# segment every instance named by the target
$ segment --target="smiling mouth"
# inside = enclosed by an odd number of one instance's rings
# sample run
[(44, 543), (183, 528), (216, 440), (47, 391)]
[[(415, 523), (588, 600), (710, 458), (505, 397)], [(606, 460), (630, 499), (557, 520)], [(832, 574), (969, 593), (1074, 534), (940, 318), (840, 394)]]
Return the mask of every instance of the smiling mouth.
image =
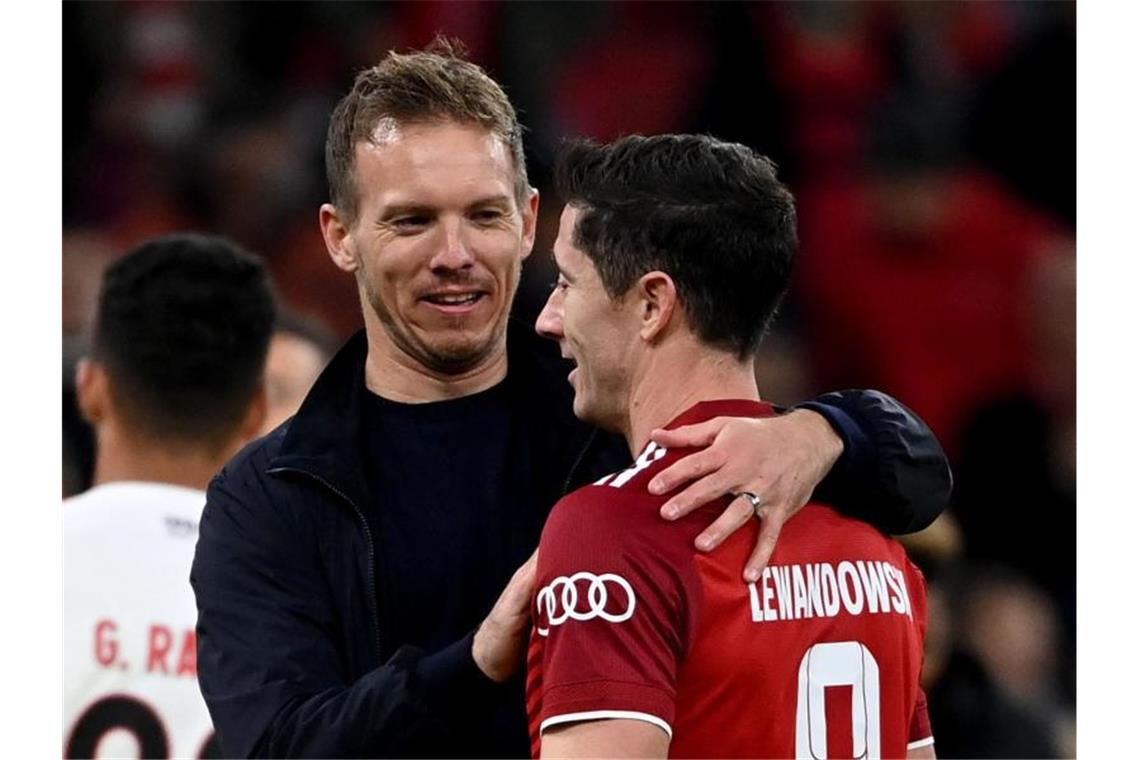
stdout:
[(578, 367), (578, 362), (573, 356), (564, 351), (562, 351), (562, 357), (569, 363), (570, 367), (567, 377), (567, 382), (572, 382), (571, 379), (577, 371)]
[(422, 300), (437, 306), (450, 307), (460, 307), (472, 305), (486, 296), (486, 292), (478, 291), (480, 292), (462, 293), (447, 293), (431, 294), (424, 296)]

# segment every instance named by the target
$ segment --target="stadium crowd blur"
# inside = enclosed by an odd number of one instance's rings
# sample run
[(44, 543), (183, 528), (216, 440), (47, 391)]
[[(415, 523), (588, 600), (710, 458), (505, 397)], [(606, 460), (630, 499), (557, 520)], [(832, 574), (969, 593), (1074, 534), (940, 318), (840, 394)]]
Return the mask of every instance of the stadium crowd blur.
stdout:
[(795, 285), (757, 366), (762, 395), (776, 402), (794, 402), (826, 388), (878, 387), (896, 396), (929, 422), (950, 455), (956, 478), (953, 506), (934, 526), (906, 541), (931, 585), (925, 682), (940, 757), (1074, 756), (1076, 593), (1075, 309), (1076, 11), (1073, 3), (446, 3), (218, 3), (136, 2), (64, 4), (64, 492), (77, 493), (89, 484), (91, 443), (69, 395), (73, 363), (83, 352), (100, 270), (120, 252), (155, 234), (190, 228), (225, 235), (267, 258), (286, 306), (302, 316), (279, 329), (293, 338), (279, 364), (281, 394), (298, 400), (331, 348), (361, 323), (352, 282), (330, 265), (321, 240), (315, 211), (327, 196), (322, 154), (328, 115), (355, 71), (379, 60), (388, 49), (422, 46), (438, 31), (457, 37), (504, 87), (522, 113), (531, 178), (545, 198), (536, 254), (529, 259), (516, 309), (522, 319), (534, 319), (554, 275), (548, 256), (561, 203), (545, 188), (560, 139), (585, 134), (604, 141), (627, 133), (704, 132), (748, 144), (775, 158), (800, 204), (801, 253)]

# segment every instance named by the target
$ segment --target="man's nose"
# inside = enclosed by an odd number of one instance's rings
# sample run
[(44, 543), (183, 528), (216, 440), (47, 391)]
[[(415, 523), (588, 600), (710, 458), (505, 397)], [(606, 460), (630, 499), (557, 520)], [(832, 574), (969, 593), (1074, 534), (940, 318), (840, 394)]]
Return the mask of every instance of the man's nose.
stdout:
[(462, 233), (462, 228), (458, 223), (444, 222), (441, 226), (443, 233), (440, 249), (436, 252), (431, 261), (431, 269), (436, 270), (457, 270), (471, 268), (475, 262), (475, 258), (469, 246)]
[(555, 289), (548, 298), (535, 323), (536, 332), (541, 336), (555, 340), (562, 339), (562, 314), (560, 301), (561, 295), (559, 290)]

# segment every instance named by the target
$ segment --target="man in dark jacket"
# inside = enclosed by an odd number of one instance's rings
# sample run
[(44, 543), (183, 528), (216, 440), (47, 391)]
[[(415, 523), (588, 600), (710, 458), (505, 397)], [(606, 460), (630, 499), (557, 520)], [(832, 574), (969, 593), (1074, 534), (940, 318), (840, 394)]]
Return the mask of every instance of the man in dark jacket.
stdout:
[[(526, 593), (526, 573), (511, 574), (535, 548), (547, 512), (563, 493), (629, 465), (622, 442), (575, 419), (565, 363), (526, 326), (508, 322), (522, 261), (533, 246), (538, 197), (526, 179), (519, 124), (503, 91), (479, 68), (446, 51), (395, 55), (362, 74), (333, 114), (326, 151), (332, 202), (321, 207), (322, 230), (333, 263), (356, 277), (366, 325), (329, 364), (294, 418), (235, 457), (211, 484), (191, 580), (198, 598), (199, 679), (226, 756), (526, 756), (528, 749), (521, 679), (498, 682), (493, 662), (517, 648), (525, 627), (491, 604), (510, 578), (506, 594)], [(684, 509), (704, 491), (750, 491), (763, 500), (770, 541), (786, 516), (802, 505), (828, 470), (849, 496), (841, 506), (889, 531), (917, 530), (935, 519), (949, 495), (946, 459), (926, 427), (896, 401), (869, 391), (827, 395), (779, 419), (724, 421), (700, 463), (678, 462), (677, 480), (709, 473), (675, 498)], [(753, 504), (740, 498), (709, 531), (712, 544), (753, 515)]]

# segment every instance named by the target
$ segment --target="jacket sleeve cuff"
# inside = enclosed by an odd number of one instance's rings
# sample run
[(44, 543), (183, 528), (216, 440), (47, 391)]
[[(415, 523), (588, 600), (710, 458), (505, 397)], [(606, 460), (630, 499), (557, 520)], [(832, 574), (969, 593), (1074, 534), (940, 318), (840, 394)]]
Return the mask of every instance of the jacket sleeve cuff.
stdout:
[(929, 525), (947, 505), (953, 481), (946, 457), (937, 440), (925, 423), (896, 399), (876, 391), (850, 390), (831, 393), (801, 405), (825, 416), (843, 439), (847, 451), (816, 491), (816, 498), (833, 504), (845, 513), (870, 523), (887, 533), (897, 534), (917, 531)]
[(416, 666), (416, 681), (422, 698), (430, 705), (448, 710), (458, 708), (470, 710), (472, 705), (477, 705), (485, 695), (493, 694), (501, 686), (489, 678), (478, 668), (472, 656), (474, 631), (443, 649), (420, 659)]
[(793, 408), (809, 409), (823, 416), (840, 437), (843, 443), (843, 452), (819, 488), (823, 492), (841, 492), (852, 489), (858, 484), (873, 476), (869, 473), (876, 460), (875, 445), (872, 440), (849, 413), (839, 406), (817, 400), (813, 400), (793, 406)]

